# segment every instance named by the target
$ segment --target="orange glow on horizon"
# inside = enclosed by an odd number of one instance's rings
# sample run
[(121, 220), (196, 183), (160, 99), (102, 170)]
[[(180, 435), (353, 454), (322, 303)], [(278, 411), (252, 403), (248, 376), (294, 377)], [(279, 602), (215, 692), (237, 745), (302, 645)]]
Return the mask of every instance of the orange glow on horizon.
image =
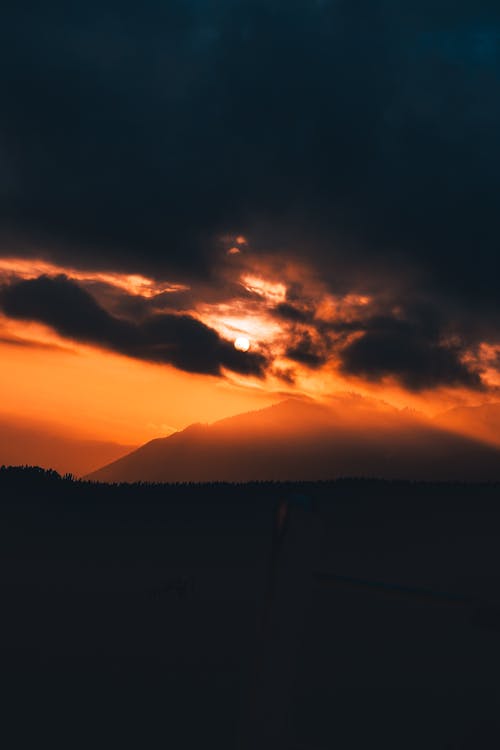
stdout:
[[(500, 346), (485, 342), (465, 356), (470, 364), (478, 368), (490, 390), (482, 392), (459, 388), (438, 388), (418, 393), (406, 391), (394, 378), (387, 377), (378, 382), (341, 374), (337, 338), (320, 333), (334, 328), (320, 323), (364, 321), (376, 310), (376, 300), (364, 294), (332, 295), (322, 282), (293, 263), (281, 269), (266, 268), (265, 262), (247, 260), (247, 252), (243, 259), (236, 258), (228, 279), (245, 291), (221, 302), (193, 302), (193, 309), (184, 311), (213, 329), (239, 351), (263, 354), (270, 360), (265, 378), (251, 377), (224, 370), (221, 377), (188, 374), (167, 365), (152, 364), (61, 337), (50, 328), (39, 323), (9, 319), (0, 315), (0, 390), (2, 397), (1, 413), (24, 422), (34, 421), (74, 439), (100, 440), (134, 446), (183, 428), (194, 422), (213, 422), (222, 418), (268, 406), (291, 396), (306, 396), (328, 404), (342, 393), (375, 400), (389, 408), (414, 410), (431, 420), (456, 406), (473, 407), (500, 401)], [(127, 294), (151, 299), (162, 293), (188, 290), (187, 286), (158, 281), (141, 275), (71, 269), (41, 260), (0, 258), (0, 280), (33, 279), (39, 276), (65, 274), (76, 281), (106, 283)], [(328, 353), (325, 364), (310, 368), (293, 359), (292, 347), (304, 337)], [(466, 415), (450, 422), (448, 428), (492, 442), (495, 433), (470, 424)], [(306, 288), (304, 299), (291, 305), (289, 291), (300, 280)], [(344, 334), (343, 343), (364, 333), (356, 331)], [(247, 244), (244, 237), (236, 237), (238, 244)], [(291, 308), (296, 317), (286, 318)], [(241, 251), (234, 244), (235, 256)]]
[(136, 445), (185, 427), (194, 422), (211, 422), (221, 418), (275, 403), (280, 398), (270, 394), (237, 388), (221, 378), (184, 373), (166, 365), (155, 365), (76, 344), (72, 348), (46, 349), (0, 342), (0, 354), (3, 366), (0, 370), (1, 413), (27, 421), (34, 420), (51, 425), (71, 437)]

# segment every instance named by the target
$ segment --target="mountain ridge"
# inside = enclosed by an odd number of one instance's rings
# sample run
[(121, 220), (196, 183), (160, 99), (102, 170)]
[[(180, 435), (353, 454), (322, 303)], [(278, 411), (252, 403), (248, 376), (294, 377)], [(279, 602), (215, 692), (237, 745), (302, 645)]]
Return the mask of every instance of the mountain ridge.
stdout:
[(87, 476), (91, 481), (124, 482), (144, 481), (165, 482), (190, 481), (246, 481), (329, 480), (344, 476), (354, 476), (395, 479), (464, 480), (500, 480), (500, 451), (467, 437), (455, 434), (419, 417), (396, 409), (377, 408), (376, 402), (361, 400), (340, 399), (334, 408), (310, 400), (289, 399), (263, 409), (234, 416), (206, 425), (197, 422), (170, 436), (155, 439)]

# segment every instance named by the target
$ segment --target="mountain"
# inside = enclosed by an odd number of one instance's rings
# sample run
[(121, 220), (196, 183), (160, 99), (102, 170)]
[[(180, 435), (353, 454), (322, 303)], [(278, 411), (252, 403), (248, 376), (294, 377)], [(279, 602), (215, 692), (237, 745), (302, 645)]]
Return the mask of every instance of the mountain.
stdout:
[(472, 407), (457, 407), (439, 415), (438, 419), (439, 423), (453, 430), (470, 436), (483, 441), (500, 447), (500, 403), (493, 403)]
[(102, 465), (130, 452), (132, 446), (122, 445), (116, 443), (104, 441), (77, 439), (56, 431), (52, 431), (41, 423), (21, 423), (3, 416), (0, 420), (0, 465), (35, 465), (44, 468), (52, 468), (62, 474), (71, 473), (77, 476), (82, 476)]
[(327, 406), (310, 401), (288, 400), (267, 408), (222, 420), (209, 425), (195, 424), (166, 438), (156, 439), (88, 476), (91, 480), (109, 482), (247, 481), (260, 480), (325, 480), (346, 476), (440, 480), (500, 480), (500, 450), (439, 428), (407, 410), (399, 411), (382, 403), (354, 396), (334, 398)]

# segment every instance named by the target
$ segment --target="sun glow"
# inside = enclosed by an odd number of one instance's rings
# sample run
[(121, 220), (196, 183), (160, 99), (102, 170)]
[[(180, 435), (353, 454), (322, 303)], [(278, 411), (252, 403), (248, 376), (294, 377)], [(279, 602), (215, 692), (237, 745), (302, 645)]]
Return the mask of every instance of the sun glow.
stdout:
[(239, 351), (246, 352), (249, 350), (250, 346), (250, 342), (248, 338), (243, 336), (239, 336), (235, 339), (234, 343), (234, 347)]
[[(407, 392), (394, 377), (373, 381), (341, 371), (341, 349), (363, 335), (364, 323), (379, 311), (377, 299), (361, 294), (332, 294), (321, 280), (307, 274), (307, 269), (291, 266), (276, 268), (255, 262), (249, 253), (227, 272), (227, 294), (218, 289), (205, 296), (205, 287), (194, 286), (177, 312), (194, 318), (215, 331), (227, 347), (267, 362), (263, 378), (222, 368), (222, 378), (184, 373), (169, 365), (144, 362), (58, 335), (51, 327), (35, 321), (11, 319), (0, 313), (0, 392), (4, 399), (0, 412), (9, 409), (21, 419), (44, 421), (74, 437), (110, 441), (131, 446), (187, 426), (191, 421), (211, 421), (291, 395), (308, 396), (322, 401), (341, 391), (381, 400), (398, 409), (412, 408), (434, 419), (453, 407), (498, 400), (500, 344), (484, 342), (464, 355), (463, 361), (482, 373), (483, 382), (493, 389), (490, 395), (444, 387), (420, 393)], [(0, 286), (45, 275), (54, 276), (61, 274), (89, 286), (89, 295), (103, 295), (103, 307), (128, 295), (152, 299), (159, 294), (190, 289), (180, 284), (173, 284), (138, 274), (71, 268), (40, 259), (0, 258)], [(230, 238), (227, 252), (237, 257), (243, 238)], [(308, 367), (307, 352), (325, 355), (318, 366)], [(163, 312), (163, 301), (151, 305), (152, 316)], [(164, 393), (175, 390), (179, 397), (166, 403)], [(471, 427), (459, 425), (461, 433), (473, 434)], [(175, 311), (178, 299), (173, 295), (171, 309)], [(107, 285), (103, 293), (98, 284)]]

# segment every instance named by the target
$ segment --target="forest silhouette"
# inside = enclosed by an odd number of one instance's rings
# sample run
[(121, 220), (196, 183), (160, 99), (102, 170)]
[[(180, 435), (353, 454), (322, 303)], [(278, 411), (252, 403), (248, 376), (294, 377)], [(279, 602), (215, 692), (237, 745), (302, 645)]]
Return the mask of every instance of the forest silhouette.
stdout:
[[(133, 738), (148, 747), (159, 741), (180, 748), (194, 748), (216, 735), (218, 748), (361, 747), (376, 733), (386, 748), (486, 747), (488, 737), (500, 738), (495, 700), (500, 659), (500, 600), (498, 595), (500, 491), (499, 483), (439, 483), (346, 479), (330, 482), (178, 483), (105, 484), (79, 480), (35, 467), (4, 467), (0, 469), (1, 630), (2, 681), (8, 689), (5, 707), (26, 741), (33, 726), (70, 747), (96, 737), (113, 744)], [(30, 727), (19, 713), (30, 716)]]

